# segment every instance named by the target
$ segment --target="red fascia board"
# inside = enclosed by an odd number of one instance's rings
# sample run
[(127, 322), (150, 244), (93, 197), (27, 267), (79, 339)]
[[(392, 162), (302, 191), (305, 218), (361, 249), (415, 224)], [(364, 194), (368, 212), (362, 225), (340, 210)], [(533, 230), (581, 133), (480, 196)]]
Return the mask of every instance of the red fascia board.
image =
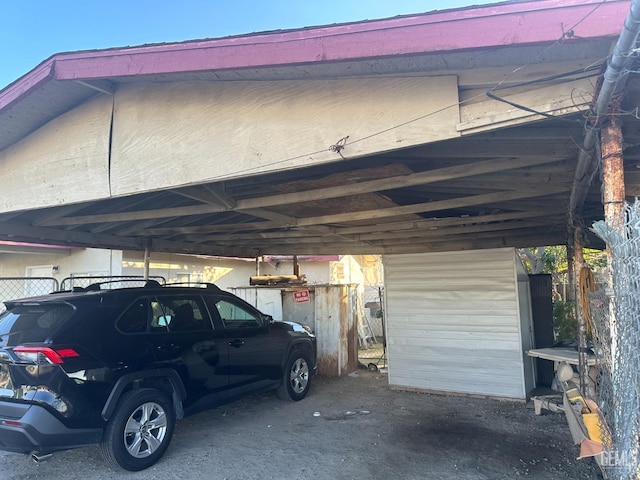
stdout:
[(137, 75), (250, 68), (378, 58), (400, 55), (436, 53), (516, 45), (547, 43), (562, 39), (564, 33), (573, 30), (572, 36), (563, 39), (568, 42), (581, 39), (618, 36), (629, 8), (629, 2), (548, 1), (506, 5), (448, 12), (298, 31), (128, 49), (91, 52), (79, 55), (62, 55), (56, 58), (55, 78), (59, 80), (103, 78)]
[(0, 110), (8, 108), (30, 92), (42, 85), (53, 79), (53, 73), (54, 57), (50, 57), (28, 73), (10, 84), (0, 91)]
[(630, 6), (630, 0), (547, 0), (527, 2), (505, 3), (356, 23), (188, 42), (57, 54), (0, 93), (0, 111), (48, 79), (64, 80), (110, 78), (114, 77), (208, 71), (371, 59), (403, 55), (438, 53), (507, 46), (548, 43), (562, 39), (569, 42), (592, 38), (615, 37), (619, 35)]

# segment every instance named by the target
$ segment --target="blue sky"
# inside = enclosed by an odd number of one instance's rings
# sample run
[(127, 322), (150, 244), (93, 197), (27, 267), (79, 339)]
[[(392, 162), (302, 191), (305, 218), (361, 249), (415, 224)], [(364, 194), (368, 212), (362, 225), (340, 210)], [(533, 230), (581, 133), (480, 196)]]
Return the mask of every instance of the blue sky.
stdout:
[(495, 0), (174, 0), (6, 0), (3, 4), (3, 19), (0, 31), (0, 90), (55, 53), (217, 37), (263, 31), (304, 27), (379, 18), (496, 2)]

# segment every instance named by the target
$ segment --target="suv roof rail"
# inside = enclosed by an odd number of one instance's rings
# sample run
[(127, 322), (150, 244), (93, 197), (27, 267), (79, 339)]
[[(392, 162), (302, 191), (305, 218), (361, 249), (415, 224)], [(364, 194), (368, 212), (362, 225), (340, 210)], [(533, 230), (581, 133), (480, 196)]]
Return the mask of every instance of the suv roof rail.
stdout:
[(213, 283), (207, 282), (176, 282), (174, 283), (169, 283), (165, 285), (165, 287), (182, 286), (203, 287), (207, 289), (210, 289), (218, 291), (223, 291), (220, 287)]
[[(144, 286), (151, 281), (158, 283), (160, 285), (159, 283), (154, 280), (147, 280), (135, 278), (116, 278), (92, 283), (82, 289), (86, 291), (90, 291), (101, 290), (102, 285), (107, 285), (117, 283), (142, 282), (145, 282)], [(130, 286), (125, 286), (124, 288), (137, 288)]]
[(73, 291), (73, 287), (81, 287), (85, 289), (90, 285), (97, 284), (97, 285), (114, 284), (121, 282), (119, 286), (125, 288), (127, 287), (142, 286), (149, 280), (155, 280), (161, 285), (166, 283), (166, 279), (162, 276), (154, 275), (147, 278), (139, 275), (116, 275), (94, 276), (76, 276), (74, 275), (63, 279), (60, 283), (59, 291)]

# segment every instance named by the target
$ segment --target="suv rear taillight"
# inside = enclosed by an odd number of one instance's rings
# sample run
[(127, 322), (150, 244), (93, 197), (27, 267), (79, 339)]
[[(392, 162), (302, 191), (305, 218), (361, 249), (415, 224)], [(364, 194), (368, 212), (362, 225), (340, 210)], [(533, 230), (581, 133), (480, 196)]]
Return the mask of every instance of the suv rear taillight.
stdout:
[(37, 364), (43, 364), (47, 363), (52, 364), (63, 364), (65, 358), (78, 357), (79, 355), (73, 348), (60, 348), (36, 346), (18, 346), (13, 349), (13, 352), (22, 360)]

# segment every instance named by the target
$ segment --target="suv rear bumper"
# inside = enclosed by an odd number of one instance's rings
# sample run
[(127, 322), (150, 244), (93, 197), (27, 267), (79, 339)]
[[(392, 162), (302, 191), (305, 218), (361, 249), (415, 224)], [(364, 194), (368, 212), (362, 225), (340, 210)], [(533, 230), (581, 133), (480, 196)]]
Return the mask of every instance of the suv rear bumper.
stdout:
[(98, 442), (102, 439), (103, 429), (71, 429), (67, 427), (43, 406), (0, 401), (0, 450), (21, 453), (39, 452), (44, 453), (72, 448)]

